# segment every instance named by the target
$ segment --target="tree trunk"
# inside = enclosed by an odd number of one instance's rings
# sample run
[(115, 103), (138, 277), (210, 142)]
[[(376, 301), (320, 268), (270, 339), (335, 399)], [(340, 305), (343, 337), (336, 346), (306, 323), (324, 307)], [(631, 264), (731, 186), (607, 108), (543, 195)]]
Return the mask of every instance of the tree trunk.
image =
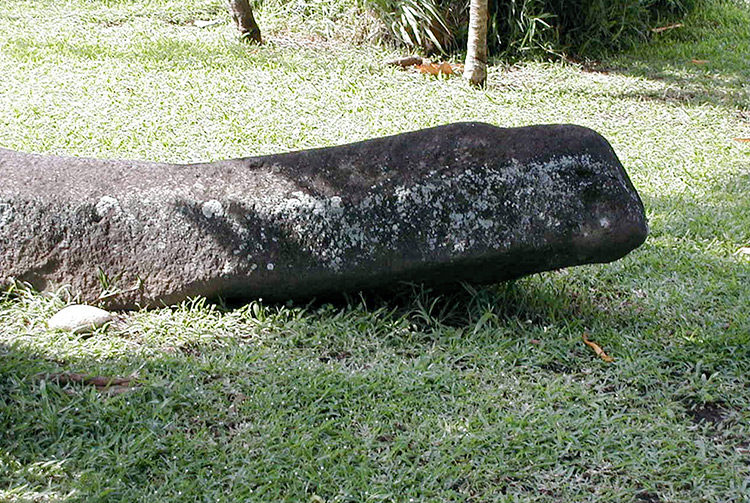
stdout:
[(262, 43), (261, 32), (254, 18), (253, 13), (248, 0), (229, 0), (229, 4), (230, 12), (242, 39), (254, 41), (258, 43)]
[(472, 84), (476, 86), (483, 86), (486, 81), (486, 68), (488, 51), (487, 44), (488, 6), (488, 0), (471, 0), (470, 5), (470, 15), (467, 48), (467, 53), (463, 77), (469, 79)]

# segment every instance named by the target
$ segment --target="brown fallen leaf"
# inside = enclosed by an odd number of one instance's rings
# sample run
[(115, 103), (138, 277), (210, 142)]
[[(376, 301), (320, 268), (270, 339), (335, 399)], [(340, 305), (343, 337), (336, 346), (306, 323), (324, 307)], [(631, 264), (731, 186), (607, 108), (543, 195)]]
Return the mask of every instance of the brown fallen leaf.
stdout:
[(447, 75), (453, 75), (454, 73), (453, 67), (448, 63), (444, 62), (440, 64), (439, 68), (441, 73), (443, 73)]
[(745, 143), (750, 143), (750, 138), (734, 138), (734, 141)]
[(452, 65), (446, 62), (436, 63), (425, 62), (417, 66), (418, 71), (423, 74), (428, 74), (433, 76), (437, 76), (441, 74), (448, 76), (460, 74), (459, 68), (464, 66), (459, 64)]
[(582, 335), (583, 342), (588, 346), (592, 348), (598, 357), (599, 356), (604, 362), (613, 362), (614, 359), (606, 354), (602, 348), (597, 344), (593, 342), (588, 339), (588, 335), (585, 331)]
[[(441, 72), (441, 66), (436, 63), (424, 63), (417, 66), (418, 71), (423, 74), (428, 74), (434, 76), (438, 76)], [(452, 74), (452, 69), (451, 72), (449, 75)]]
[(708, 61), (710, 60), (695, 59), (691, 59), (691, 61), (693, 64), (700, 65), (704, 65), (710, 62)]
[(674, 24), (668, 25), (650, 29), (654, 33), (659, 33), (670, 30), (682, 27), (685, 26), (681, 23), (676, 23)]
[(423, 74), (437, 75), (439, 73), (436, 64), (432, 63), (422, 63), (416, 67), (419, 72)]
[(399, 66), (405, 68), (412, 66), (422, 65), (424, 61), (421, 57), (415, 56), (405, 56), (407, 57), (398, 58), (394, 60), (387, 61), (386, 64), (390, 66)]

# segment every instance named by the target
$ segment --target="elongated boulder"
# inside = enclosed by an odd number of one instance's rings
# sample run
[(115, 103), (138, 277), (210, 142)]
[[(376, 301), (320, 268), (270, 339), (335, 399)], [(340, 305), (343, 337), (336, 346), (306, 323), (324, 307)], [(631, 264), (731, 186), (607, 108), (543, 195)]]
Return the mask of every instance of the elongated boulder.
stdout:
[(67, 285), (87, 303), (102, 298), (110, 309), (171, 304), (192, 296), (287, 299), (387, 287), (402, 280), (437, 285), (461, 281), (494, 282), (573, 265), (617, 260), (641, 244), (648, 233), (642, 202), (608, 142), (593, 130), (568, 124), (504, 129), (481, 123), (459, 123), (341, 146), (201, 164), (181, 165), (34, 155), (0, 149), (0, 285), (22, 280), (43, 291)]

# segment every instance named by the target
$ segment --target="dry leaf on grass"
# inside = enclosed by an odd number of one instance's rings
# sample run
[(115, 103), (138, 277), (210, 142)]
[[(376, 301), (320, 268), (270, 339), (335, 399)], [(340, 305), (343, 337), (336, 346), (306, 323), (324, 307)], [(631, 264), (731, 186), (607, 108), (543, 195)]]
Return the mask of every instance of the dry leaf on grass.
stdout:
[(750, 138), (734, 138), (734, 142), (735, 141), (743, 143), (750, 143)]
[(691, 61), (693, 64), (700, 65), (704, 65), (710, 62), (709, 61), (709, 60), (696, 59), (692, 59)]
[(674, 24), (668, 25), (650, 29), (654, 33), (659, 33), (670, 30), (682, 27), (685, 26), (681, 23), (676, 23)]
[(40, 380), (51, 381), (61, 386), (65, 386), (71, 384), (79, 384), (96, 387), (97, 391), (109, 394), (118, 394), (132, 390), (136, 385), (133, 377), (124, 378), (101, 376), (93, 376), (75, 373), (58, 373), (54, 374), (45, 374), (38, 376)]
[(398, 58), (394, 60), (387, 61), (386, 64), (390, 66), (398, 66), (402, 68), (419, 65), (423, 64), (423, 58), (416, 56), (405, 56), (407, 57)]
[(435, 76), (442, 74), (447, 76), (460, 75), (463, 70), (463, 65), (457, 64), (451, 64), (446, 62), (438, 63), (431, 63), (427, 62), (417, 66), (418, 71), (423, 74), (427, 74)]
[(435, 76), (444, 75), (449, 76), (463, 74), (464, 65), (460, 64), (453, 64), (446, 62), (431, 62), (416, 56), (408, 56), (385, 62), (385, 64), (391, 66), (397, 66), (405, 69), (409, 69), (413, 68), (418, 73)]
[(585, 344), (593, 349), (597, 356), (599, 356), (603, 361), (608, 362), (612, 362), (615, 360), (606, 354), (602, 348), (597, 344), (593, 342), (588, 339), (588, 335), (585, 331), (582, 336), (583, 340)]
[(417, 66), (420, 73), (432, 75), (437, 76), (442, 73), (449, 76), (454, 74), (453, 70), (450, 64), (446, 63), (424, 63)]

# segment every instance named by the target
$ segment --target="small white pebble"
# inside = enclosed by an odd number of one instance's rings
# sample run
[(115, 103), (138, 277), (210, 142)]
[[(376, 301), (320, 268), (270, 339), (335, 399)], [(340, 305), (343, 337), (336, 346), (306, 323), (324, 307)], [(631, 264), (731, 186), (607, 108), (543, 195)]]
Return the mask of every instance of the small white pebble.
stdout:
[(63, 309), (50, 318), (48, 322), (48, 327), (53, 329), (70, 331), (76, 333), (83, 333), (90, 332), (113, 320), (114, 316), (107, 311), (92, 306), (82, 305), (72, 305)]

